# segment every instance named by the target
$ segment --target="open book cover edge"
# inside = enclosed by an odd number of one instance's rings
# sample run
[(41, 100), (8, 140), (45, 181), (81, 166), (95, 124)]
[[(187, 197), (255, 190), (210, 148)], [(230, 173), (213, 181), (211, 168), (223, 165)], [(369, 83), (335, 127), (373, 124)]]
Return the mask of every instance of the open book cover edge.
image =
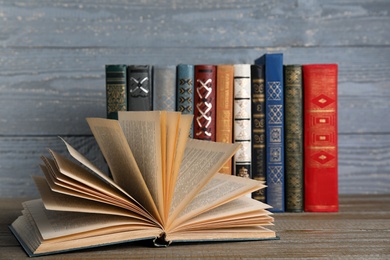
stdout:
[(29, 248), (25, 242), (23, 240), (18, 234), (16, 230), (11, 226), (13, 225), (9, 225), (8, 227), (11, 231), (26, 253), (29, 257), (33, 257), (51, 255), (64, 253), (83, 250), (88, 249), (98, 248), (113, 245), (123, 244), (127, 243), (139, 241), (144, 241), (148, 240), (153, 241), (157, 239), (157, 237), (153, 236), (148, 237), (131, 239), (127, 240), (118, 241), (114, 242), (110, 242), (102, 244), (98, 244), (89, 246), (76, 247), (68, 249), (62, 250), (53, 251), (41, 253), (33, 253)]
[(96, 248), (104, 247), (113, 245), (124, 244), (132, 242), (141, 241), (152, 241), (155, 247), (167, 247), (174, 243), (185, 243), (210, 242), (208, 243), (217, 242), (238, 242), (261, 241), (276, 240), (280, 240), (280, 237), (278, 236), (267, 238), (216, 238), (193, 240), (176, 240), (166, 241), (163, 239), (159, 239), (159, 237), (153, 237), (155, 236), (148, 237), (125, 240), (114, 242), (94, 245), (90, 246), (80, 247), (63, 250), (54, 251), (41, 253), (36, 254), (32, 252), (26, 244), (21, 238), (16, 231), (12, 226), (13, 225), (8, 225), (8, 227), (29, 257), (34, 257), (51, 255), (64, 253), (77, 251)]

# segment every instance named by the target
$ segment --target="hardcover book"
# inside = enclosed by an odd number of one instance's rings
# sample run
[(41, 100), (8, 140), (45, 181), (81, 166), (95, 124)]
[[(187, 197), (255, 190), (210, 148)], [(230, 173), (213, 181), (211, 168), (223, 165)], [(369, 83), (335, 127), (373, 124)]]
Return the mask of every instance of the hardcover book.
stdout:
[(265, 67), (265, 91), (266, 113), (266, 182), (267, 186), (266, 191), (266, 202), (273, 207), (271, 212), (285, 212), (284, 166), (284, 96), (283, 61), (283, 53), (272, 53), (266, 54), (255, 60), (255, 64), (266, 66)]
[(303, 130), (303, 97), (302, 90), (303, 86), (302, 75), (302, 65), (284, 65), (285, 85), (285, 181), (286, 211), (293, 212), (303, 212)]
[(139, 240), (153, 240), (156, 246), (167, 246), (174, 242), (263, 240), (276, 238), (275, 232), (265, 227), (272, 224), (273, 220), (266, 204), (246, 197), (245, 195), (265, 186), (262, 182), (224, 174), (218, 174), (219, 169), (239, 148), (239, 144), (218, 143), (187, 138), (193, 117), (179, 112), (151, 111), (141, 112), (119, 111), (119, 120), (96, 118), (88, 118), (87, 122), (112, 172), (113, 179), (109, 178), (68, 143), (64, 141), (70, 156), (64, 156), (50, 149), (50, 156), (42, 156), (43, 163), (41, 167), (45, 177), (37, 176), (33, 178), (42, 198), (24, 202), (22, 214), (10, 225), (10, 229), (30, 256), (36, 256)]
[(216, 80), (216, 65), (195, 65), (194, 70), (195, 83), (194, 90), (195, 90), (194, 97), (194, 132), (193, 137), (197, 139), (215, 141), (216, 139)]
[(338, 145), (337, 112), (337, 94), (338, 68), (337, 64), (311, 64), (309, 65), (303, 65), (304, 107), (304, 187), (304, 210), (315, 212), (334, 212), (338, 211)]
[(252, 178), (251, 173), (251, 129), (252, 131), (251, 122), (251, 64), (234, 64), (234, 143), (241, 143), (241, 147), (234, 157), (234, 173), (235, 175), (247, 178)]
[[(193, 115), (194, 111), (194, 65), (190, 64), (177, 64), (177, 78), (176, 82), (177, 86), (177, 90), (176, 111), (180, 111), (182, 114), (186, 114)], [(193, 126), (191, 126), (190, 137), (193, 138)]]
[[(229, 64), (224, 65), (220, 64), (222, 65), (217, 65), (217, 74), (216, 103), (217, 107), (216, 112), (216, 142), (233, 143), (233, 93), (234, 66)], [(233, 174), (232, 167), (232, 160), (230, 160), (221, 168), (220, 173)]]
[[(266, 159), (265, 136), (265, 100), (264, 69), (264, 65), (251, 65), (251, 70), (252, 112), (252, 178), (256, 180), (263, 181), (265, 182), (266, 178)], [(252, 193), (252, 198), (261, 201), (265, 202), (265, 189), (261, 189)]]
[(152, 78), (153, 74), (153, 67), (150, 65), (128, 65), (127, 69), (128, 101), (128, 111), (149, 111), (153, 110), (153, 83)]
[(118, 111), (127, 111), (127, 90), (126, 65), (116, 64), (105, 65), (106, 81), (106, 98), (107, 118), (112, 119), (118, 119)]
[(157, 110), (176, 111), (176, 65), (154, 65), (153, 68), (153, 110)]

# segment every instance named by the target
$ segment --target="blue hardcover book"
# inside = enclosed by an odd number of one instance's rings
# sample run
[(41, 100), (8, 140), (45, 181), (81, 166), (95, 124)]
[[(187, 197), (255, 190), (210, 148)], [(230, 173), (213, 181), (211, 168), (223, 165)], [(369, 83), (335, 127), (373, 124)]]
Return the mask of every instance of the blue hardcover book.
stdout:
[[(194, 65), (190, 64), (177, 64), (177, 77), (176, 84), (177, 86), (176, 91), (177, 95), (176, 106), (176, 111), (179, 111), (183, 114), (189, 114), (193, 115), (194, 111)], [(192, 139), (193, 135), (193, 130), (191, 126), (190, 136)]]
[(266, 202), (273, 207), (270, 211), (275, 212), (284, 212), (285, 210), (284, 166), (284, 96), (283, 67), (283, 53), (274, 53), (272, 54), (266, 54), (255, 60), (255, 64), (261, 65), (265, 65), (265, 86), (266, 122), (265, 121), (266, 130)]

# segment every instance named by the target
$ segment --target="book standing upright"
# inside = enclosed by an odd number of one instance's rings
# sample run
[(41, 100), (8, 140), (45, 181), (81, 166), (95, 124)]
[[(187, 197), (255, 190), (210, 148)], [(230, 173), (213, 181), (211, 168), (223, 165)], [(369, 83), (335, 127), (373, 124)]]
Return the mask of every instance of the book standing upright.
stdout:
[[(187, 114), (194, 115), (194, 65), (190, 64), (178, 64), (177, 67), (177, 73), (176, 71), (177, 76), (176, 85), (177, 85), (176, 94), (177, 98), (176, 103), (176, 110), (183, 114)], [(193, 136), (193, 124), (192, 124), (189, 136), (192, 138)]]
[(241, 143), (241, 147), (234, 157), (234, 174), (241, 177), (252, 178), (251, 173), (251, 159), (252, 154), (251, 139), (252, 135), (251, 114), (251, 64), (234, 64), (234, 143)]
[(304, 211), (321, 212), (334, 212), (338, 211), (338, 147), (337, 112), (337, 92), (338, 70), (337, 64), (311, 64), (309, 65), (303, 65), (304, 93), (304, 183), (305, 188), (304, 193)]
[(106, 80), (106, 100), (107, 118), (112, 119), (118, 119), (118, 111), (127, 111), (127, 75), (126, 70), (127, 66), (123, 64), (111, 64), (105, 66)]
[(176, 66), (172, 65), (154, 65), (153, 68), (153, 110), (157, 110), (176, 111)]
[(128, 101), (128, 111), (149, 111), (153, 110), (153, 90), (152, 71), (153, 67), (150, 65), (129, 65), (127, 68), (127, 81), (128, 91), (127, 95)]
[(302, 90), (303, 86), (302, 75), (302, 65), (284, 65), (285, 87), (285, 165), (285, 180), (286, 211), (292, 212), (303, 212), (303, 207), (303, 137), (303, 95)]
[(264, 65), (265, 67), (265, 90), (266, 112), (266, 149), (267, 153), (266, 160), (266, 202), (273, 207), (271, 211), (274, 212), (285, 212), (284, 163), (284, 96), (283, 61), (283, 53), (269, 53), (271, 54), (266, 54), (255, 60), (255, 64)]
[(216, 65), (195, 65), (194, 72), (195, 81), (194, 106), (194, 116), (193, 137), (196, 139), (215, 141), (216, 139), (216, 94)]
[[(216, 142), (232, 143), (233, 141), (233, 91), (234, 66), (230, 64), (217, 65), (217, 77), (216, 100)], [(220, 170), (221, 173), (229, 174), (233, 174), (232, 161), (233, 160), (229, 160)]]
[[(252, 177), (253, 179), (265, 182), (266, 180), (266, 153), (265, 126), (265, 95), (264, 72), (264, 65), (251, 65), (251, 78), (252, 119)], [(265, 189), (261, 189), (252, 193), (252, 198), (261, 201), (265, 202)]]

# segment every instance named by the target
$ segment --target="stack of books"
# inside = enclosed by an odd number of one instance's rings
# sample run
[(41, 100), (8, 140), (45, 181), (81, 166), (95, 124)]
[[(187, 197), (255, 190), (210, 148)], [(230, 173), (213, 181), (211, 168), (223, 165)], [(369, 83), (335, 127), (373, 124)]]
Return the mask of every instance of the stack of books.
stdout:
[(337, 146), (337, 91), (338, 69), (337, 64), (283, 64), (283, 53), (266, 53), (249, 64), (183, 64), (162, 66), (144, 65), (106, 65), (107, 114), (107, 118), (117, 119), (117, 111), (178, 111), (184, 114), (193, 115), (192, 127), (189, 135), (191, 138), (218, 142), (242, 144), (232, 159), (225, 164), (219, 172), (254, 179), (266, 182), (267, 188), (252, 192), (252, 198), (270, 204), (273, 212), (297, 212), (308, 211), (329, 212), (338, 211)]

